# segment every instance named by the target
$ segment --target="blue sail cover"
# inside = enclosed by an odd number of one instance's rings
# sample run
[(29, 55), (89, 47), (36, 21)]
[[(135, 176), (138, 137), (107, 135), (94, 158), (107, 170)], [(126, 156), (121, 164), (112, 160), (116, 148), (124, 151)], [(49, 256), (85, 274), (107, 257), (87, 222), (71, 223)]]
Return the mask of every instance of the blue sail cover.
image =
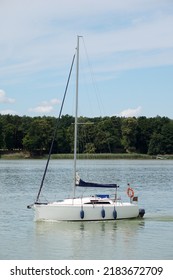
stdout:
[(80, 179), (76, 180), (76, 186), (83, 187), (89, 187), (104, 188), (118, 188), (118, 185), (116, 184), (103, 184), (90, 182), (86, 182), (79, 178)]

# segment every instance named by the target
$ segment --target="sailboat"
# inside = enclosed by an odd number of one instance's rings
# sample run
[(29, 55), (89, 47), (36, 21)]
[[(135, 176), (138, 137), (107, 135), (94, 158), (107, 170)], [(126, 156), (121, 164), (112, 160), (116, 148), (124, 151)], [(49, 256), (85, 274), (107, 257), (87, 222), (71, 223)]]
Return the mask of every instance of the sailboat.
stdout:
[[(79, 65), (79, 41), (81, 36), (77, 36), (76, 61), (76, 104), (75, 113), (74, 136), (74, 163), (73, 186), (73, 196), (70, 198), (66, 198), (63, 200), (51, 202), (40, 202), (39, 198), (47, 170), (53, 144), (53, 140), (50, 150), (48, 159), (41, 184), (36, 200), (33, 204), (26, 206), (30, 209), (33, 209), (35, 213), (34, 221), (100, 221), (107, 220), (128, 219), (140, 217), (142, 218), (145, 213), (145, 209), (139, 209), (138, 202), (138, 197), (134, 195), (134, 190), (128, 184), (127, 193), (129, 198), (129, 202), (124, 202), (118, 197), (117, 193), (118, 185), (114, 183), (107, 183), (103, 184), (92, 182), (87, 182), (81, 179), (79, 175), (76, 170), (76, 166), (77, 140), (78, 118), (78, 87)], [(83, 197), (76, 197), (76, 190), (78, 187), (100, 189), (115, 190), (113, 198), (108, 194), (104, 194), (94, 195)], [(74, 63), (74, 56), (73, 61)]]

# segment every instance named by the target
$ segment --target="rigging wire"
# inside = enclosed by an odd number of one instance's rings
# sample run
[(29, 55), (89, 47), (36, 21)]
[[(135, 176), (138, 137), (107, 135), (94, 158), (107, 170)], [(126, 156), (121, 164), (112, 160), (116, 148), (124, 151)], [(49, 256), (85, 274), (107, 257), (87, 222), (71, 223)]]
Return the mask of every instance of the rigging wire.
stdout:
[(81, 38), (83, 39), (83, 43), (86, 57), (88, 65), (90, 72), (91, 80), (93, 85), (94, 91), (95, 89), (96, 97), (97, 101), (100, 112), (101, 116), (102, 115), (102, 111), (104, 111), (104, 108), (103, 103), (100, 97), (98, 85), (95, 80), (95, 77), (91, 62), (90, 61), (86, 45), (84, 39), (85, 38)]
[(44, 181), (48, 167), (52, 151), (54, 142), (55, 140), (57, 130), (60, 118), (61, 118), (62, 111), (64, 103), (66, 96), (67, 91), (70, 79), (73, 67), (75, 56), (75, 54), (74, 54), (71, 65), (69, 75), (67, 81), (65, 90), (59, 114), (55, 127), (53, 136), (49, 152), (48, 157), (45, 168), (42, 179), (41, 183), (37, 196), (35, 204), (36, 203), (37, 203), (39, 199), (40, 195), (44, 182)]

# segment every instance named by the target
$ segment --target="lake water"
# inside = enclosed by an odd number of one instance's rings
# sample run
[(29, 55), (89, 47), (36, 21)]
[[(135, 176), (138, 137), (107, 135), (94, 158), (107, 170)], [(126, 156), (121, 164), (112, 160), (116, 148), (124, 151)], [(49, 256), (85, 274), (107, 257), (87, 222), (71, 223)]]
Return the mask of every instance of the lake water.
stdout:
[[(0, 260), (44, 259), (61, 260), (90, 259), (123, 259), (128, 260), (133, 259), (162, 259), (169, 260), (173, 259), (173, 161), (163, 160), (107, 160), (89, 161), (86, 163), (80, 160), (78, 168), (83, 179), (88, 179), (103, 182), (117, 183), (120, 187), (119, 194), (123, 200), (129, 200), (126, 194), (127, 184), (129, 181), (139, 199), (140, 208), (145, 208), (146, 214), (143, 219), (95, 222), (41, 222), (37, 223), (33, 221), (34, 214), (32, 210), (27, 209), (27, 205), (33, 203), (36, 197), (40, 184), (45, 165), (45, 160), (0, 160)], [(51, 200), (67, 197), (72, 190), (72, 161), (68, 160), (51, 160), (43, 189), (41, 198), (45, 201), (46, 199)], [(93, 194), (85, 192), (84, 195)]]

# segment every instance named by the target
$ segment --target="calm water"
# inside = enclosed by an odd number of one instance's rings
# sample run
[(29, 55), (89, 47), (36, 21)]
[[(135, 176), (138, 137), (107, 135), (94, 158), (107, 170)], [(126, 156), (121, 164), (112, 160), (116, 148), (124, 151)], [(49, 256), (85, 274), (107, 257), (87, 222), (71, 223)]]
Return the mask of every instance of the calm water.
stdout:
[[(126, 193), (126, 185), (129, 181), (139, 197), (139, 203), (141, 208), (145, 208), (146, 214), (144, 219), (102, 222), (43, 222), (37, 223), (33, 222), (33, 214), (32, 210), (28, 210), (26, 206), (32, 203), (36, 197), (45, 165), (45, 161), (41, 160), (20, 160), (16, 161), (0, 160), (0, 259), (116, 259), (173, 259), (173, 161), (162, 160), (154, 161), (117, 160), (97, 161), (88, 161), (90, 167), (82, 161), (79, 162), (81, 176), (85, 179), (93, 179), (104, 182), (114, 182), (120, 185), (119, 194), (123, 200), (128, 200)], [(42, 199), (59, 199), (70, 194), (71, 188), (72, 166), (72, 162), (67, 160), (52, 160), (50, 164), (42, 194)], [(84, 195), (88, 195), (87, 191)]]

